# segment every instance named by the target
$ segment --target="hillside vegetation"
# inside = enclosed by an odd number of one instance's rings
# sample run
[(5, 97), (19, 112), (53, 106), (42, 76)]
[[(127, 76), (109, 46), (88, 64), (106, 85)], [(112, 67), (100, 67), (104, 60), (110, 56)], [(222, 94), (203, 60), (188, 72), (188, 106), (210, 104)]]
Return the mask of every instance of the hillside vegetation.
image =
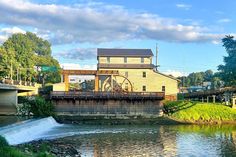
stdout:
[(236, 119), (236, 110), (229, 107), (221, 104), (205, 103), (196, 102), (184, 101), (177, 101), (173, 102), (166, 102), (164, 106), (164, 113), (168, 115), (169, 117), (179, 121), (194, 123), (233, 123)]

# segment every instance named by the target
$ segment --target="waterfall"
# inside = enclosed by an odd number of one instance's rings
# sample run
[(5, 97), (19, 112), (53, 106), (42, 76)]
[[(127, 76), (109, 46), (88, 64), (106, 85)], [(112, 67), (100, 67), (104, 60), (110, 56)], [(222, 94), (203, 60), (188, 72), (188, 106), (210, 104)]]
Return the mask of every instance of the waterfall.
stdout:
[(60, 127), (62, 124), (57, 123), (53, 117), (46, 117), (48, 118), (36, 119), (28, 120), (15, 124), (10, 125), (5, 127), (0, 128), (0, 136), (2, 136), (7, 140), (10, 145), (15, 145), (19, 144), (24, 143), (35, 140), (38, 140), (44, 137), (44, 134), (48, 132), (57, 127)]

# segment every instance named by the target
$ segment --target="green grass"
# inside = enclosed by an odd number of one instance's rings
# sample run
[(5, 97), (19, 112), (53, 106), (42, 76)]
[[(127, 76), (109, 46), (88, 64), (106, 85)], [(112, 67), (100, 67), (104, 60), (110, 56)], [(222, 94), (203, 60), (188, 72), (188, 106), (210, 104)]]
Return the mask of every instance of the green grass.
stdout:
[(42, 151), (38, 153), (26, 152), (28, 153), (23, 152), (18, 149), (14, 147), (10, 146), (9, 145), (5, 138), (1, 136), (0, 137), (0, 156), (3, 157), (26, 157), (30, 156), (35, 157), (52, 157), (54, 156), (45, 151), (45, 149), (41, 150), (43, 151), (39, 150)]
[(6, 138), (0, 136), (0, 154), (5, 157), (26, 157), (22, 152), (9, 146), (8, 142), (4, 139)]
[(164, 106), (164, 112), (170, 116), (172, 118), (180, 121), (193, 122), (197, 122), (201, 123), (201, 122), (205, 123), (218, 122), (233, 122), (236, 118), (236, 110), (226, 106), (220, 104), (206, 103), (201, 103), (185, 101), (177, 101), (175, 102), (166, 102)]

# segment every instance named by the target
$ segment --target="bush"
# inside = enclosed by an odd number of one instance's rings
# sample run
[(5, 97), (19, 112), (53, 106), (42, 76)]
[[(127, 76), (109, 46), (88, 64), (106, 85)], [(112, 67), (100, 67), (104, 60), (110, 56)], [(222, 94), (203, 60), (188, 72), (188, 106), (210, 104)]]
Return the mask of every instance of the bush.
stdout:
[(9, 145), (5, 138), (1, 136), (0, 137), (0, 148), (4, 147), (9, 146)]
[(55, 110), (55, 108), (52, 102), (46, 100), (42, 97), (36, 96), (38, 97), (29, 97), (25, 99), (22, 106), (20, 106), (19, 111), (21, 115), (23, 115), (30, 116), (31, 114), (36, 117), (42, 117), (55, 116), (54, 108)]

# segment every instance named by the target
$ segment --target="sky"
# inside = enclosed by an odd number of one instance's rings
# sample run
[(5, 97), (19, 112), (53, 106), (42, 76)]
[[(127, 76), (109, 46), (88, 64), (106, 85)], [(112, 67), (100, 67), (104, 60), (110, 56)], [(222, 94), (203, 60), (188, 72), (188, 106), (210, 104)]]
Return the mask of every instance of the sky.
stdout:
[(222, 45), (221, 40), (226, 35), (235, 35), (236, 16), (236, 1), (234, 0), (169, 0), (79, 0), (0, 0), (0, 45), (10, 36), (15, 33), (24, 33), (28, 31), (35, 33), (52, 44), (52, 56), (57, 59), (64, 68), (83, 69), (96, 69), (97, 60), (96, 53), (97, 48), (139, 48), (152, 49), (155, 56), (157, 43), (158, 49), (158, 57), (159, 71), (168, 74), (176, 76), (186, 75), (193, 72), (205, 71), (210, 69), (216, 72), (218, 65), (223, 64), (223, 56), (228, 55)]

